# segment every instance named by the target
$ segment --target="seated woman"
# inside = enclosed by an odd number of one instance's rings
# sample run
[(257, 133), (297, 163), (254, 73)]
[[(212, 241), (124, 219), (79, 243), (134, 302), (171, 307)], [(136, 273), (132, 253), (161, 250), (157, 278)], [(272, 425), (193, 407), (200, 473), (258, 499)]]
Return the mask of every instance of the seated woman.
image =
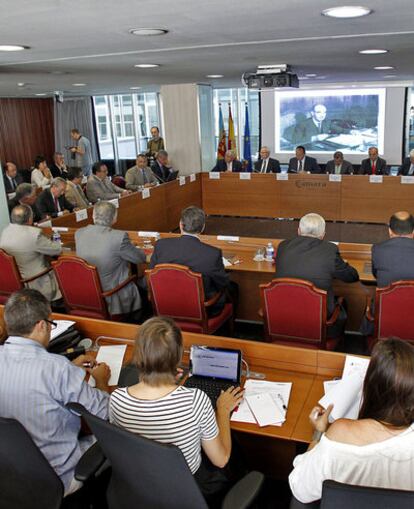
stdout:
[(205, 495), (212, 494), (210, 487), (212, 469), (202, 463), (201, 449), (213, 465), (222, 468), (228, 463), (231, 451), (230, 413), (239, 403), (242, 398), (241, 388), (230, 388), (217, 399), (217, 414), (215, 415), (210, 400), (206, 394), (198, 389), (176, 385), (177, 368), (181, 361), (183, 348), (181, 331), (171, 319), (155, 317), (148, 320), (140, 327), (135, 344), (134, 358), (139, 370), (139, 383), (127, 388), (119, 388), (112, 393), (110, 401), (110, 421), (130, 431), (159, 442), (178, 446), (182, 452), (190, 470), (199, 484), (201, 490)]
[(295, 458), (294, 469), (289, 477), (290, 486), (295, 498), (303, 503), (307, 503), (320, 499), (323, 481), (328, 479), (348, 484), (393, 489), (414, 490), (414, 347), (406, 342), (396, 339), (390, 339), (379, 343), (374, 347), (363, 385), (363, 400), (357, 420), (339, 419), (329, 426), (328, 419), (332, 406), (326, 410), (315, 406), (310, 415), (311, 423), (319, 437), (310, 444), (308, 452)]

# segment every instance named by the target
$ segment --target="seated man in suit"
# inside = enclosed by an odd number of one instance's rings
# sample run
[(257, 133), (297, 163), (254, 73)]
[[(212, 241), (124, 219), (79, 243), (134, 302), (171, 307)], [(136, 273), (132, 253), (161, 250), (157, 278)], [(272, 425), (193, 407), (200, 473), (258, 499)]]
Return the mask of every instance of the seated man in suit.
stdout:
[[(179, 225), (181, 233), (181, 237), (161, 239), (157, 241), (150, 263), (150, 268), (154, 268), (157, 264), (168, 263), (174, 263), (184, 265), (188, 267), (193, 271), (202, 274), (205, 294), (207, 300), (220, 291), (228, 288), (230, 284), (229, 277), (225, 271), (223, 263), (221, 250), (213, 246), (208, 245), (201, 242), (198, 236), (204, 231), (205, 225), (205, 214), (203, 210), (194, 206), (190, 206), (182, 211)], [(225, 303), (225, 296), (210, 310), (212, 314), (219, 314)]]
[(327, 112), (327, 107), (323, 104), (319, 103), (314, 105), (309, 117), (302, 122), (296, 125), (289, 136), (288, 131), (286, 134), (291, 142), (295, 144), (299, 143), (303, 144), (307, 144), (309, 149), (312, 142), (321, 141), (325, 139), (329, 136), (331, 126), (329, 121), (326, 120)]
[(288, 173), (320, 173), (321, 171), (316, 159), (308, 156), (306, 156), (306, 151), (305, 147), (301, 146), (297, 146), (295, 151), (296, 157), (294, 157), (289, 160)]
[(44, 296), (32, 289), (25, 288), (14, 293), (7, 302), (4, 311), (4, 318), (9, 334), (0, 356), (0, 399), (1, 417), (15, 419), (23, 425), (39, 449), (61, 480), (64, 488), (64, 494), (68, 495), (81, 487), (82, 483), (74, 478), (75, 468), (82, 455), (94, 442), (92, 435), (80, 436), (81, 418), (65, 408), (67, 403), (74, 402), (81, 404), (91, 413), (103, 419), (108, 419), (109, 392), (108, 383), (111, 369), (103, 362), (89, 371), (96, 383), (96, 388), (91, 387), (85, 380), (86, 370), (82, 363), (94, 361), (91, 355), (81, 355), (71, 362), (63, 356), (49, 353), (46, 349), (50, 341), (53, 321), (50, 306)]
[(152, 172), (160, 183), (164, 183), (167, 182), (174, 170), (170, 165), (169, 167), (168, 158), (168, 153), (164, 150), (159, 150), (155, 161), (151, 167)]
[(67, 175), (68, 169), (65, 163), (63, 154), (59, 152), (55, 152), (53, 155), (53, 162), (50, 167), (50, 170), (52, 174), (53, 178), (62, 177), (60, 178), (67, 179)]
[[(334, 243), (323, 240), (325, 235), (325, 220), (318, 214), (311, 213), (302, 217), (299, 224), (298, 236), (292, 239), (282, 241), (278, 246), (276, 258), (276, 278), (284, 277), (304, 279), (310, 281), (317, 287), (327, 291), (328, 318), (334, 312), (335, 304), (332, 283), (333, 279), (338, 279), (345, 282), (355, 282), (359, 280), (358, 272), (341, 258), (338, 248)], [(331, 337), (340, 334), (346, 321), (346, 312), (343, 308), (333, 330), (328, 331)]]
[(138, 154), (136, 160), (136, 165), (128, 169), (125, 176), (126, 185), (126, 189), (133, 191), (137, 191), (142, 187), (148, 187), (158, 184), (158, 179), (154, 175), (151, 170), (148, 166), (148, 162), (147, 157), (143, 154)]
[(414, 217), (409, 212), (401, 211), (392, 215), (389, 222), (389, 239), (378, 244), (372, 245), (372, 271), (377, 280), (377, 287), (385, 287), (394, 282), (401, 280), (414, 280)]
[(270, 151), (268, 147), (264, 146), (260, 149), (259, 155), (260, 153), (260, 158), (254, 165), (254, 172), (263, 173), (280, 173), (281, 172), (279, 161), (276, 159), (270, 158)]
[(22, 183), (18, 185), (16, 190), (15, 197), (8, 201), (9, 212), (10, 216), (12, 211), (17, 205), (28, 205), (32, 208), (33, 214), (33, 220), (35, 223), (39, 222), (42, 218), (37, 208), (35, 203), (37, 199), (36, 185), (27, 183)]
[(81, 186), (81, 184), (83, 177), (83, 170), (79, 167), (70, 167), (67, 172), (67, 181), (65, 197), (75, 208), (80, 209), (87, 208), (90, 204)]
[(243, 172), (242, 163), (236, 159), (236, 154), (233, 150), (229, 150), (225, 152), (224, 159), (217, 160), (215, 167), (210, 171), (215, 172)]
[(405, 158), (403, 164), (400, 166), (398, 175), (409, 176), (414, 176), (414, 149), (412, 149), (409, 154), (409, 157)]
[(6, 162), (4, 166), (4, 175), (3, 175), (5, 191), (8, 196), (16, 192), (16, 189), (19, 184), (23, 182), (23, 178), (18, 174), (17, 168), (15, 164), (11, 162)]
[(99, 200), (105, 200), (116, 199), (128, 195), (131, 191), (122, 189), (111, 182), (108, 177), (108, 167), (101, 161), (97, 161), (92, 168), (92, 175), (89, 176), (86, 187), (86, 194), (90, 202), (95, 203)]
[(36, 202), (36, 206), (42, 218), (48, 217), (52, 217), (52, 218), (67, 214), (73, 211), (75, 207), (65, 198), (66, 186), (66, 181), (59, 176), (51, 181), (50, 188), (44, 189), (38, 196)]
[(333, 156), (333, 159), (328, 161), (326, 165), (326, 173), (331, 174), (353, 174), (354, 172), (352, 164), (348, 161), (344, 160), (343, 152), (339, 151), (336, 151)]
[[(145, 263), (146, 257), (144, 252), (132, 244), (126, 232), (111, 228), (117, 222), (117, 210), (114, 204), (105, 201), (101, 201), (94, 205), (93, 214), (94, 224), (78, 229), (75, 234), (76, 254), (97, 268), (103, 290), (107, 291), (115, 287), (127, 279), (130, 275), (130, 263), (135, 264)], [(141, 306), (141, 298), (136, 284), (132, 281), (130, 284), (106, 299), (110, 314), (115, 315), (135, 314), (137, 319)]]
[[(60, 242), (54, 242), (44, 235), (41, 228), (33, 227), (33, 212), (29, 205), (18, 205), (12, 210), (11, 217), (11, 223), (3, 229), (0, 239), (0, 248), (5, 250), (8, 254), (14, 256), (21, 275), (24, 280), (38, 274), (50, 266), (46, 256), (57, 256), (61, 253), (62, 247)], [(51, 302), (58, 300), (61, 296), (53, 271), (52, 271), (27, 284), (27, 286), (38, 290)]]
[(386, 161), (378, 156), (378, 149), (375, 147), (370, 147), (368, 151), (369, 158), (362, 160), (360, 169), (358, 174), (364, 175), (362, 174), (369, 175), (384, 175), (388, 174), (386, 165)]

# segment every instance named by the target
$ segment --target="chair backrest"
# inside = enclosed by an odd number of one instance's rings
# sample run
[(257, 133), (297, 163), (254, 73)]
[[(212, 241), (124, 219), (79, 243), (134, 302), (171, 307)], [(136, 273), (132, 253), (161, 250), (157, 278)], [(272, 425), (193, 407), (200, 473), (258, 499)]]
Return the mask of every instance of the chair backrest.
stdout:
[(150, 296), (153, 306), (154, 313), (157, 315), (168, 316), (178, 320), (183, 320), (192, 322), (203, 323), (207, 322), (207, 316), (204, 304), (204, 291), (202, 275), (191, 271), (188, 267), (176, 264), (159, 264), (154, 269), (146, 271)]
[(322, 496), (320, 509), (347, 509), (351, 508), (362, 509), (412, 509), (414, 506), (414, 492), (407, 491), (357, 486), (340, 483), (330, 480), (323, 482)]
[(265, 331), (265, 336), (268, 341), (287, 341), (299, 344), (307, 344), (325, 350), (326, 338), (326, 291), (317, 288), (309, 281), (291, 278), (280, 278), (272, 280), (269, 284), (260, 285), (261, 297), (261, 303), (263, 312)]
[(106, 319), (110, 318), (105, 300), (102, 294), (102, 289), (98, 273), (96, 267), (87, 263), (86, 261), (76, 256), (62, 256), (57, 260), (52, 262), (52, 264), (67, 311), (71, 314), (93, 318)]
[[(206, 509), (207, 505), (195, 481), (181, 452), (176, 446), (162, 444), (144, 438), (120, 428), (89, 413), (83, 409), (80, 412), (95, 436), (103, 452), (112, 465), (112, 475), (107, 494), (109, 509), (128, 509), (135, 507), (165, 509), (191, 509), (195, 508)], [(79, 405), (69, 405), (69, 407), (79, 410)]]
[(413, 311), (414, 295), (414, 281), (398, 281), (384, 288), (377, 288), (376, 292), (375, 315), (375, 328), (374, 337), (380, 339), (395, 337), (414, 341), (414, 321), (410, 318)]
[(14, 257), (10, 255), (6, 252), (0, 248), (0, 304), (5, 304), (9, 296), (14, 292), (24, 287), (21, 281), (21, 276)]
[(25, 429), (19, 422), (13, 419), (0, 418), (0, 509), (56, 509), (60, 507), (63, 495), (63, 484), (55, 472)]

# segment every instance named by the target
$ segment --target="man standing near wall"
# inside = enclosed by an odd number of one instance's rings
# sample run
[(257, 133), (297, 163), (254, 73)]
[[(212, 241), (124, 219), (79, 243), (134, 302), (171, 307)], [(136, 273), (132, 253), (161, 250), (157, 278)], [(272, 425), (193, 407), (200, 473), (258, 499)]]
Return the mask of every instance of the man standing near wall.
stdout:
[(89, 140), (84, 136), (80, 132), (76, 127), (71, 130), (71, 138), (75, 141), (76, 145), (70, 148), (71, 153), (74, 158), (74, 163), (70, 166), (82, 167), (83, 175), (88, 176), (91, 174), (93, 162), (91, 150), (91, 145)]

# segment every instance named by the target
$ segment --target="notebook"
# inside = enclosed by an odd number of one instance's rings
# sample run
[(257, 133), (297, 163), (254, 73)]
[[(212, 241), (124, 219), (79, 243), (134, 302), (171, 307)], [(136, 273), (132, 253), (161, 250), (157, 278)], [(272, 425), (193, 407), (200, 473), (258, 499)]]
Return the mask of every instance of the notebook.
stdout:
[(216, 348), (206, 346), (192, 345), (190, 352), (190, 368), (189, 375), (184, 384), (186, 387), (197, 388), (204, 391), (210, 398), (215, 408), (217, 399), (222, 391), (232, 386), (239, 386), (241, 381), (241, 373), (242, 351), (234, 349)]

